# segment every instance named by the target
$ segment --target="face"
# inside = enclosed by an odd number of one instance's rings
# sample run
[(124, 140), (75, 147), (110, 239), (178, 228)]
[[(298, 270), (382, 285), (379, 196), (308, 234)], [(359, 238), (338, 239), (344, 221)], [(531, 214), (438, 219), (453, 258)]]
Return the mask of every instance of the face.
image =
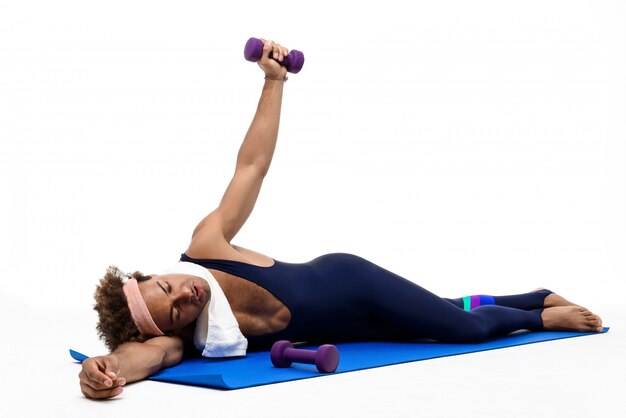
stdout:
[(152, 275), (151, 279), (138, 283), (139, 289), (156, 325), (164, 332), (172, 331), (176, 332), (181, 330), (191, 323), (195, 321), (210, 298), (210, 290), (208, 282), (202, 278), (197, 276), (178, 274), (169, 274), (165, 275)]

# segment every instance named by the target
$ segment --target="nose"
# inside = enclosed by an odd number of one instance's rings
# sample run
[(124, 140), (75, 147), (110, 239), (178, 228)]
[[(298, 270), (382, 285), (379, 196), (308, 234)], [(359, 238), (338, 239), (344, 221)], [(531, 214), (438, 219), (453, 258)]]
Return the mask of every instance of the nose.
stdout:
[(185, 286), (181, 286), (175, 294), (173, 295), (175, 302), (180, 303), (188, 303), (192, 302), (193, 293), (192, 293), (191, 289)]

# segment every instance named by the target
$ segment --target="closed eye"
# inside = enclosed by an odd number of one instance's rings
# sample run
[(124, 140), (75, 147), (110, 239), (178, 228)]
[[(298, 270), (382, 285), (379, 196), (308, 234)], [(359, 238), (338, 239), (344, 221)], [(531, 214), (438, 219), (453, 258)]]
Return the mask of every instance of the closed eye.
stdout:
[[(177, 315), (176, 319), (180, 317), (180, 310), (173, 302), (170, 309), (170, 320), (173, 326), (173, 324), (175, 319), (174, 316), (174, 311), (176, 311)], [(171, 294), (172, 290), (171, 286), (169, 282), (166, 282), (166, 284), (168, 288), (169, 293)]]
[(157, 285), (167, 294), (169, 294), (171, 292), (171, 288), (167, 282), (166, 283), (169, 289), (169, 291), (167, 290), (166, 289), (162, 282), (158, 281), (157, 280)]
[[(171, 286), (169, 282), (165, 282), (165, 287), (162, 282), (157, 282), (157, 283), (164, 293), (169, 294), (171, 293)], [(169, 318), (172, 325), (173, 325), (174, 321), (174, 303), (172, 302), (170, 306), (170, 311)], [(178, 316), (180, 316), (180, 312), (178, 312)]]

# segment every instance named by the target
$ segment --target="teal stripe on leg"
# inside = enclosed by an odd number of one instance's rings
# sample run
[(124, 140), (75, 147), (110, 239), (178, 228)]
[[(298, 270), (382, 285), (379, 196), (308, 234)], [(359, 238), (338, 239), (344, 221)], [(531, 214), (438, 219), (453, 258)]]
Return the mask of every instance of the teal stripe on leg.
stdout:
[(470, 296), (466, 296), (462, 298), (463, 300), (463, 307), (465, 311), (470, 311), (471, 309), (471, 298)]

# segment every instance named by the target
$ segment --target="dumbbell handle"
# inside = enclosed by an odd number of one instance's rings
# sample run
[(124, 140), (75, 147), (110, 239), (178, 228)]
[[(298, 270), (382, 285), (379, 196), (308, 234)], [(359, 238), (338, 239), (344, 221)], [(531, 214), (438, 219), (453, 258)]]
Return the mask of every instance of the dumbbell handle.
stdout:
[(284, 351), (284, 356), (288, 358), (292, 361), (302, 363), (315, 364), (316, 351), (311, 350), (307, 350), (292, 348), (286, 348)]

